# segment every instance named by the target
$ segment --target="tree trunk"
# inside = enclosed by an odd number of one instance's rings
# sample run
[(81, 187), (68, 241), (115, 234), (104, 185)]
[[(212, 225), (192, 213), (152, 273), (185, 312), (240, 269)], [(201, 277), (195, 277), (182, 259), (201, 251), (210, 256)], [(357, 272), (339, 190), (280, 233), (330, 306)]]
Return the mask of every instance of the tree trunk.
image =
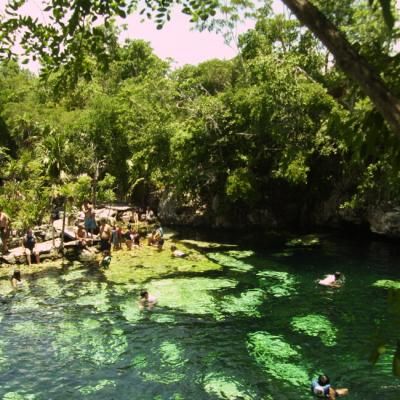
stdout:
[(352, 46), (334, 24), (328, 21), (323, 13), (307, 0), (282, 0), (285, 5), (294, 13), (301, 23), (308, 27), (320, 40), (334, 56), (337, 64), (342, 70), (350, 78), (360, 85), (365, 94), (369, 97), (388, 124), (393, 131), (400, 136), (400, 102), (398, 98), (393, 95), (379, 76), (368, 63)]
[(64, 235), (65, 229), (66, 211), (66, 206), (67, 200), (68, 199), (64, 198), (63, 209), (63, 217), (62, 224), (61, 239), (60, 248), (64, 256)]

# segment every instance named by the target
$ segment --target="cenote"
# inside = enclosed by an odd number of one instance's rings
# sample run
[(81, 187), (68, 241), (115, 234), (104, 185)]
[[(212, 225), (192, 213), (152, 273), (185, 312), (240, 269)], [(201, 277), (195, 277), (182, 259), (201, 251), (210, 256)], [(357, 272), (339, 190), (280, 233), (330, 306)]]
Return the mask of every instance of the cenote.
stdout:
[[(36, 399), (188, 399), (311, 399), (309, 388), (310, 380), (321, 372), (328, 373), (335, 387), (349, 387), (349, 399), (398, 400), (400, 391), (400, 380), (392, 374), (392, 363), (400, 330), (400, 277), (396, 244), (373, 241), (354, 241), (324, 237), (319, 248), (284, 247), (272, 250), (244, 247), (225, 239), (223, 243), (195, 240), (180, 240), (177, 247), (190, 253), (189, 259), (171, 259), (168, 248), (171, 242), (167, 240), (166, 248), (161, 254), (145, 246), (140, 251), (114, 253), (110, 268), (104, 271), (78, 262), (66, 262), (63, 266), (46, 264), (45, 268), (29, 272), (21, 268), (26, 288), (13, 292), (5, 272), (0, 282), (1, 304), (0, 368), (1, 372), (0, 398), (5, 400)], [(336, 270), (342, 271), (347, 279), (341, 289), (329, 289), (317, 286), (315, 280)], [(146, 288), (160, 299), (154, 310), (139, 311), (137, 301), (141, 288)]]

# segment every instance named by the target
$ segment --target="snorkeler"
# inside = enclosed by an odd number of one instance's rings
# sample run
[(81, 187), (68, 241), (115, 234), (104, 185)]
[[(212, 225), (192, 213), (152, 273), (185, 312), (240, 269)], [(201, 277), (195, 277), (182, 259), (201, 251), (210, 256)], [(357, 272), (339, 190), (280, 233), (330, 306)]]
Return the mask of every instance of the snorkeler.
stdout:
[(330, 380), (327, 375), (319, 375), (319, 377), (313, 380), (311, 384), (311, 390), (312, 394), (318, 397), (322, 398), (326, 398), (330, 400), (334, 400), (340, 396), (344, 396), (348, 394), (348, 389), (344, 388), (339, 389), (335, 389), (331, 387)]
[(151, 310), (157, 303), (157, 298), (154, 296), (148, 293), (148, 291), (142, 291), (140, 294), (139, 306), (141, 309), (146, 308), (149, 310)]
[(337, 287), (335, 288), (341, 287), (344, 282), (344, 278), (342, 273), (338, 271), (333, 274), (327, 275), (326, 275), (324, 279), (318, 281), (319, 285), (331, 287)]

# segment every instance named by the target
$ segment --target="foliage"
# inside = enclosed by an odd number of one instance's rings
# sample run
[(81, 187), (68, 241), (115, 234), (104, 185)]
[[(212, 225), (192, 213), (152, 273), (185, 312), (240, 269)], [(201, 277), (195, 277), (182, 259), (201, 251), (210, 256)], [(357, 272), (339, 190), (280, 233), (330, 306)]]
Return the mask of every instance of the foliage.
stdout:
[[(16, 12), (24, 2), (10, 1), (1, 40), (5, 50), (8, 36), (25, 26), (32, 30), (23, 39), (27, 51), (38, 52), (48, 63), (46, 84), (22, 69), (14, 62), (2, 63), (0, 67), (0, 201), (18, 228), (48, 219), (50, 202), (59, 195), (73, 196), (76, 205), (89, 196), (101, 201), (131, 200), (143, 206), (170, 191), (183, 206), (200, 207), (211, 222), (221, 216), (237, 225), (247, 222), (254, 211), (262, 210), (280, 218), (279, 222), (292, 224), (313, 223), (316, 212), (333, 198), (344, 206), (363, 211), (376, 204), (396, 206), (400, 189), (400, 142), (390, 132), (370, 101), (332, 63), (323, 46), (295, 20), (271, 15), (268, 4), (258, 12), (256, 27), (239, 37), (241, 55), (230, 61), (214, 60), (172, 71), (168, 62), (159, 59), (148, 44), (140, 40), (118, 44), (119, 32), (112, 20), (115, 15), (124, 15), (136, 2), (117, 1), (104, 5), (91, 1), (69, 3), (62, 0), (50, 0), (47, 12), (54, 23), (52, 28), (42, 26)], [(384, 80), (399, 92), (399, 62), (391, 53), (396, 27), (391, 33), (384, 23), (380, 7), (371, 8), (367, 3), (350, 1), (339, 2), (315, 2), (379, 70), (384, 71)], [(181, 2), (180, 6), (202, 27), (222, 29), (222, 15), (230, 15), (226, 27), (252, 8), (248, 1), (210, 2)], [(149, 1), (145, 6), (160, 27), (166, 21), (174, 2)], [(75, 58), (84, 65), (75, 70), (66, 62), (57, 72), (52, 69), (66, 57)], [(244, 269), (250, 266), (240, 260), (226, 260), (229, 268)], [(32, 43), (34, 36), (41, 35), (44, 43)], [(62, 54), (58, 44), (70, 39)], [(104, 25), (92, 24), (104, 14)], [(100, 59), (107, 63), (107, 70), (99, 66)], [(61, 82), (70, 73), (67, 84)], [(71, 19), (64, 18), (72, 10)], [(253, 217), (256, 223), (266, 223)]]

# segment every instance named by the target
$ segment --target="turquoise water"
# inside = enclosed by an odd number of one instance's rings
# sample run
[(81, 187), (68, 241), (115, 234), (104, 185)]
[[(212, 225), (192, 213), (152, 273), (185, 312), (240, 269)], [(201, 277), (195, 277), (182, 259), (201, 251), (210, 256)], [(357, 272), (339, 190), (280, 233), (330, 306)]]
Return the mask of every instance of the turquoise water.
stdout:
[[(325, 238), (317, 249), (285, 248), (273, 250), (244, 248), (225, 241), (223, 245), (192, 241), (185, 246), (192, 252), (190, 259), (169, 261), (165, 257), (159, 261), (167, 268), (144, 278), (141, 271), (148, 267), (132, 258), (131, 272), (125, 279), (111, 280), (113, 269), (119, 268), (114, 258), (108, 273), (77, 263), (66, 264), (62, 270), (52, 268), (29, 276), (24, 289), (10, 293), (7, 280), (1, 281), (2, 299), (0, 311), (0, 399), (188, 399), (311, 399), (308, 389), (310, 379), (323, 371), (330, 376), (334, 386), (350, 388), (349, 400), (398, 400), (400, 396), (400, 379), (392, 376), (392, 361), (400, 331), (400, 291), (385, 287), (400, 279), (398, 250), (395, 244), (369, 241), (363, 242)], [(342, 271), (347, 279), (341, 289), (329, 289), (317, 286), (315, 280), (336, 270)], [(152, 310), (139, 311), (137, 304), (138, 293), (144, 286), (157, 296), (160, 303)], [(196, 256), (198, 250), (213, 266), (203, 270), (197, 266), (205, 261)], [(377, 349), (381, 353), (374, 365), (370, 361)]]

